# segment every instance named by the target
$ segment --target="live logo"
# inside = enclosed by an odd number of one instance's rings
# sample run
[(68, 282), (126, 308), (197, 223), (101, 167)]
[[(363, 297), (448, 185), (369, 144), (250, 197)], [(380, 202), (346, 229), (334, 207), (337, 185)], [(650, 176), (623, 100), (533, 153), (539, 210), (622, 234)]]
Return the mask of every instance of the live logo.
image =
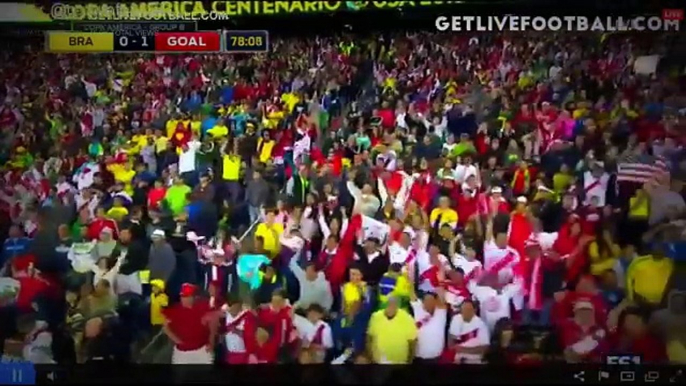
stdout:
[(682, 9), (663, 9), (662, 12), (662, 18), (665, 20), (675, 20), (680, 21), (684, 19), (684, 10)]

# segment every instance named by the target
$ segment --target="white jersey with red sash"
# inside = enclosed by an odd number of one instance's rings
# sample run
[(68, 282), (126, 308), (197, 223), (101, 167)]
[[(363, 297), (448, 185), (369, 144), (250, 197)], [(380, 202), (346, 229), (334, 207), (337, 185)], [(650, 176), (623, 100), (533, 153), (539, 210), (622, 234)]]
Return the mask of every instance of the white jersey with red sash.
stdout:
[(493, 241), (487, 241), (484, 247), (484, 270), (482, 275), (488, 276), (492, 275), (496, 277), (499, 285), (504, 285), (511, 282), (515, 275), (515, 268), (518, 264), (520, 259), (519, 253), (513, 248), (509, 246), (500, 249)]
[(445, 329), (447, 321), (447, 310), (444, 308), (435, 308), (432, 314), (425, 310), (421, 300), (415, 300), (411, 304), (415, 321), (418, 331), (418, 337), (416, 353), (416, 357), (424, 359), (435, 359), (441, 356), (445, 346)]
[(308, 319), (300, 316), (294, 316), (294, 325), (297, 330), (299, 337), (303, 343), (303, 347), (308, 347), (311, 345), (317, 345), (317, 350), (312, 352), (316, 355), (315, 359), (319, 362), (323, 361), (326, 354), (326, 350), (333, 348), (334, 344), (333, 343), (332, 331), (329, 325), (325, 321), (320, 320), (315, 323), (310, 322)]
[(230, 291), (232, 284), (232, 278), (230, 269), (231, 263), (227, 261), (220, 264), (213, 262), (203, 265), (204, 274), (203, 283), (204, 288), (206, 291), (213, 282), (217, 287), (218, 295), (222, 296)]
[(225, 317), (225, 332), (225, 342), (228, 355), (235, 354), (246, 354), (246, 349), (244, 337), (246, 322), (250, 322), (247, 320), (252, 317), (250, 310), (244, 310), (235, 316), (233, 316), (227, 311)]
[(475, 259), (474, 260), (470, 260), (465, 257), (457, 254), (453, 256), (452, 262), (455, 267), (459, 268), (463, 271), (464, 275), (464, 282), (467, 283), (477, 278), (481, 273), (483, 269), (483, 266), (481, 262)]
[(486, 286), (477, 285), (475, 281), (469, 283), (468, 288), (473, 298), (479, 302), (480, 306), (480, 315), (483, 322), (492, 330), (499, 319), (511, 317), (511, 311), (510, 304), (512, 303), (516, 309), (520, 309), (523, 304), (523, 286), (521, 282), (510, 283), (506, 285), (499, 291), (493, 288)]
[[(420, 252), (416, 258), (416, 268), (419, 275), (417, 279), (419, 290), (426, 292), (435, 292), (436, 287), (440, 285), (438, 277), (441, 267), (431, 263), (429, 255), (427, 252)], [(444, 255), (439, 255), (438, 260), (445, 268), (449, 268), (449, 264), (447, 259)]]
[[(490, 335), (487, 325), (477, 316), (473, 316), (468, 322), (463, 319), (462, 315), (459, 314), (454, 316), (450, 323), (449, 334), (452, 340), (460, 347), (475, 347), (486, 346), (490, 344)], [(454, 357), (454, 363), (478, 364), (482, 363), (483, 356), (479, 354), (456, 353)]]
[(445, 291), (445, 300), (448, 305), (450, 305), (453, 310), (457, 310), (461, 306), (464, 301), (472, 298), (472, 295), (468, 288), (465, 285), (459, 286), (449, 281), (443, 281), (441, 284)]
[(604, 207), (606, 203), (606, 195), (609, 179), (610, 179), (608, 174), (604, 173), (598, 178), (594, 177), (591, 172), (585, 172), (583, 176), (584, 192), (584, 204), (589, 205), (592, 197), (598, 197), (598, 207)]

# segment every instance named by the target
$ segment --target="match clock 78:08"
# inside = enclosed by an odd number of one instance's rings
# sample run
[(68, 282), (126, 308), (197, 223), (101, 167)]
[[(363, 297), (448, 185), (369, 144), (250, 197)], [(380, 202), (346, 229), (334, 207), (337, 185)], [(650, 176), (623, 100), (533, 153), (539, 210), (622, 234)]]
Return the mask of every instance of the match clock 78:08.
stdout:
[(224, 36), (225, 52), (231, 52), (238, 53), (242, 52), (246, 53), (255, 52), (267, 52), (269, 48), (269, 37), (267, 31), (253, 30), (255, 31), (226, 31)]

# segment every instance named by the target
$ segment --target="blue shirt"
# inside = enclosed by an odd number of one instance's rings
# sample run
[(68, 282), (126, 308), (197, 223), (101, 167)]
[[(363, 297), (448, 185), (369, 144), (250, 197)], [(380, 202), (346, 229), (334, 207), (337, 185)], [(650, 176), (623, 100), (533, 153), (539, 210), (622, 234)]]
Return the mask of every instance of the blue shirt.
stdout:
[(193, 111), (200, 107), (202, 103), (202, 99), (198, 93), (194, 91), (194, 93), (190, 95), (186, 101), (185, 100), (184, 106), (187, 111)]
[(201, 132), (203, 136), (211, 129), (217, 124), (218, 120), (217, 118), (213, 117), (206, 117), (201, 124)]
[(621, 303), (624, 298), (624, 292), (618, 288), (614, 290), (605, 290), (601, 293), (610, 310), (616, 307)]
[(190, 223), (198, 221), (198, 216), (199, 218), (201, 208), (200, 204), (202, 204), (199, 202), (194, 202), (187, 205), (188, 218), (188, 222)]
[(9, 238), (4, 241), (1, 253), (0, 254), (0, 266), (2, 265), (10, 259), (23, 254), (27, 252), (29, 247), (31, 243), (31, 239), (24, 237), (18, 238)]
[(365, 302), (361, 310), (352, 318), (352, 322), (347, 320), (343, 315), (338, 317), (331, 325), (333, 338), (335, 349), (337, 353), (342, 352), (349, 348), (353, 348), (356, 353), (364, 352), (365, 348), (367, 330), (373, 309), (372, 302)]
[(667, 250), (667, 256), (674, 260), (674, 261), (679, 262), (686, 261), (686, 242), (681, 242), (669, 243)]
[(137, 173), (134, 179), (140, 181), (144, 181), (151, 185), (153, 184), (156, 178), (155, 174), (149, 171), (145, 171)]
[(234, 95), (234, 88), (231, 86), (224, 86), (221, 91), (221, 100), (222, 104), (227, 105), (232, 103)]

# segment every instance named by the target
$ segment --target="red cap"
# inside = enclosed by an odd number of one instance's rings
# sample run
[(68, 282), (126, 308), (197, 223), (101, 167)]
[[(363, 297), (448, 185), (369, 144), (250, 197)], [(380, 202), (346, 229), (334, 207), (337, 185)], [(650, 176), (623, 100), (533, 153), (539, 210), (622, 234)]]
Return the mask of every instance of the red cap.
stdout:
[(192, 284), (187, 283), (183, 283), (181, 287), (180, 296), (183, 297), (190, 297), (195, 295), (196, 291), (196, 286)]
[(25, 271), (29, 269), (29, 267), (35, 265), (36, 261), (36, 256), (29, 254), (18, 256), (13, 259), (12, 265), (14, 269), (18, 271)]

